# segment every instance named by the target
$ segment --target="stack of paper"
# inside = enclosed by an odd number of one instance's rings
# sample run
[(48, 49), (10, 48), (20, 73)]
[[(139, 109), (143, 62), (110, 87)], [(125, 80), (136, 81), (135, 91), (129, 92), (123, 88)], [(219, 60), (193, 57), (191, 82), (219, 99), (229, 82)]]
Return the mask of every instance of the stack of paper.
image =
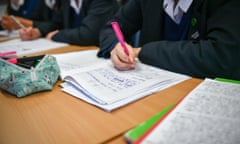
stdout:
[(1, 30), (0, 33), (0, 41), (9, 40), (15, 38), (19, 38), (19, 34), (18, 30), (9, 31), (7, 30)]
[(62, 54), (55, 54), (53, 55), (56, 59), (60, 68), (61, 73), (60, 74), (61, 79), (63, 80), (64, 77), (76, 69), (82, 68), (94, 64), (100, 63), (105, 60), (100, 58), (99, 58), (95, 55), (97, 55), (97, 50), (84, 50), (86, 51), (70, 52)]
[(124, 137), (128, 144), (134, 144), (139, 138), (145, 134), (145, 132), (149, 130), (152, 126), (166, 115), (167, 115), (168, 111), (169, 113), (170, 111), (175, 105), (176, 104), (172, 104), (161, 111), (147, 120), (135, 127), (131, 129), (127, 132), (124, 135)]
[(19, 56), (29, 54), (42, 51), (53, 49), (69, 45), (65, 43), (56, 42), (49, 40), (48, 40), (44, 38), (39, 38), (41, 39), (38, 39), (30, 41), (23, 41), (19, 39), (10, 40), (5, 42), (0, 43), (0, 52), (6, 52), (10, 50), (12, 51), (16, 51), (18, 57)]
[(240, 85), (236, 84), (206, 79), (189, 94), (182, 101), (165, 119), (161, 120), (137, 141), (137, 143), (146, 144), (211, 144), (240, 144), (240, 127)]
[[(136, 68), (132, 70), (126, 71), (120, 71), (115, 68), (112, 64), (110, 60), (100, 59), (95, 56), (94, 54), (95, 64), (91, 63), (89, 66), (85, 66), (80, 68), (65, 72), (63, 80), (66, 82), (62, 84), (64, 91), (70, 94), (88, 102), (101, 108), (107, 111), (111, 111), (115, 109), (125, 105), (136, 100), (144, 97), (160, 90), (173, 85), (189, 78), (190, 77), (180, 74), (174, 73), (150, 66), (138, 62)], [(75, 56), (78, 58), (78, 61), (83, 61), (87, 63), (83, 58)], [(60, 66), (61, 71), (61, 62), (58, 61)], [(92, 57), (86, 55), (84, 57)]]

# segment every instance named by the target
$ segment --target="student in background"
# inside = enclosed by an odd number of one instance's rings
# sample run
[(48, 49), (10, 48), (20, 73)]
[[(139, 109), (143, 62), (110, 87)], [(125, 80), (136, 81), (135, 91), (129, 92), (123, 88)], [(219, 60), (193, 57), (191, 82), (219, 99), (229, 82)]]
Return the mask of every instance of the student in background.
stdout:
[[(189, 75), (194, 77), (203, 78), (207, 77), (211, 78), (220, 77), (240, 80), (240, 67), (239, 63), (240, 59), (240, 8), (239, 10), (240, 0), (191, 0), (187, 1), (181, 0), (129, 0), (123, 7), (107, 24), (101, 33), (100, 38), (100, 50), (97, 56), (108, 58), (110, 57), (116, 68), (122, 70), (127, 70), (135, 68), (136, 65), (135, 58), (137, 58), (144, 63), (171, 71)], [(129, 55), (126, 54), (121, 46), (118, 42), (111, 26), (111, 21), (118, 21), (121, 28), (126, 39), (139, 30), (141, 30), (140, 42), (141, 46), (133, 49), (131, 45), (127, 45)]]
[(8, 4), (8, 15), (4, 15), (2, 18), (2, 26), (3, 28), (11, 31), (12, 30), (21, 28), (10, 18), (10, 15), (12, 15), (21, 23), (26, 27), (33, 26), (37, 23), (51, 20), (53, 16), (59, 8), (60, 4), (59, 0), (10, 0)]
[(35, 39), (41, 37), (45, 37), (52, 40), (60, 42), (65, 42), (70, 44), (83, 45), (81, 46), (88, 45), (99, 45), (99, 32), (102, 27), (115, 13), (118, 9), (118, 4), (116, 0), (78, 0), (80, 1), (74, 0), (63, 0), (62, 3), (64, 2), (66, 3), (62, 4), (60, 10), (57, 14), (52, 21), (47, 22), (37, 25), (33, 28), (29, 28), (26, 30), (20, 29), (20, 35), (23, 40), (30, 40)]
[(38, 7), (39, 3), (40, 5), (41, 0), (8, 0), (8, 12), (9, 14), (21, 17), (27, 18), (31, 18), (33, 14)]
[(0, 30), (2, 30), (1, 21), (2, 23), (2, 16), (6, 14), (7, 13), (6, 8), (7, 10), (7, 0), (1, 0), (0, 3)]

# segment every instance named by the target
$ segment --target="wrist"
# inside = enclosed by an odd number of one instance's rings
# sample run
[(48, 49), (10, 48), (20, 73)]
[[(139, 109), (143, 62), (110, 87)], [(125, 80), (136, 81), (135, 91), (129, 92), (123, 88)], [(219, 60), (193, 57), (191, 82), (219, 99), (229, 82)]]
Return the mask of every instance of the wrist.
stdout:
[(39, 29), (38, 28), (34, 28), (35, 33), (34, 31), (35, 35), (34, 37), (37, 38), (41, 37), (42, 35)]
[(140, 46), (139, 48), (134, 48), (134, 51), (135, 57), (138, 57), (141, 50)]
[(19, 18), (19, 21), (26, 27), (32, 27), (33, 25), (33, 21), (31, 20), (26, 19), (22, 18)]

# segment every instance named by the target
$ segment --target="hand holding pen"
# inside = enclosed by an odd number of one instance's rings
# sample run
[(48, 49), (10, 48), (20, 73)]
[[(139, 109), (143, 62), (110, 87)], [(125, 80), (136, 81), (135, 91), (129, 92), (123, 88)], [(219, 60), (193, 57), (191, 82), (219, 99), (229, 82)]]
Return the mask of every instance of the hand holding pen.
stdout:
[(19, 30), (20, 38), (24, 41), (29, 40), (33, 40), (38, 38), (41, 37), (41, 34), (39, 30), (40, 29), (29, 27), (25, 29), (21, 29)]
[(18, 28), (25, 29), (27, 28), (17, 19), (12, 15), (9, 16), (14, 23), (20, 27)]
[(3, 15), (2, 18), (1, 25), (3, 28), (4, 29), (10, 31), (17, 29), (19, 29), (20, 28), (18, 24), (16, 22), (15, 24), (15, 20), (14, 22), (11, 17), (7, 15)]
[(19, 31), (21, 39), (24, 40), (32, 40), (40, 37), (41, 35), (39, 30), (31, 27), (27, 27), (21, 23), (20, 18), (16, 18), (15, 16), (11, 15), (7, 17), (12, 21), (10, 22), (13, 22), (16, 26), (17, 24), (17, 27), (21, 29)]
[(111, 59), (116, 68), (120, 70), (127, 70), (135, 68), (136, 63), (135, 60), (135, 55), (132, 47), (131, 46), (126, 44), (124, 38), (124, 37), (121, 31), (118, 23), (116, 22), (112, 22), (112, 27), (119, 42), (114, 48), (111, 52)]

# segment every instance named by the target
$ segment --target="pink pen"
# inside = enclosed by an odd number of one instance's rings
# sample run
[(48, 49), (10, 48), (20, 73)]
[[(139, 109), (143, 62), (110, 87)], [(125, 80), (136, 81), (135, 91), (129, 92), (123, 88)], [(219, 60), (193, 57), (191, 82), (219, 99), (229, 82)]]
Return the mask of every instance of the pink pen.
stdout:
[(115, 33), (115, 34), (118, 39), (118, 40), (123, 48), (125, 53), (128, 55), (129, 55), (129, 53), (126, 45), (124, 41), (124, 38), (119, 26), (118, 22), (112, 22), (111, 25), (112, 23), (112, 27)]
[(18, 63), (17, 58), (13, 58), (5, 60), (9, 62), (11, 63), (16, 64)]
[(0, 57), (6, 57), (10, 55), (16, 55), (16, 51), (10, 51), (8, 52), (3, 52), (1, 53), (0, 51)]

